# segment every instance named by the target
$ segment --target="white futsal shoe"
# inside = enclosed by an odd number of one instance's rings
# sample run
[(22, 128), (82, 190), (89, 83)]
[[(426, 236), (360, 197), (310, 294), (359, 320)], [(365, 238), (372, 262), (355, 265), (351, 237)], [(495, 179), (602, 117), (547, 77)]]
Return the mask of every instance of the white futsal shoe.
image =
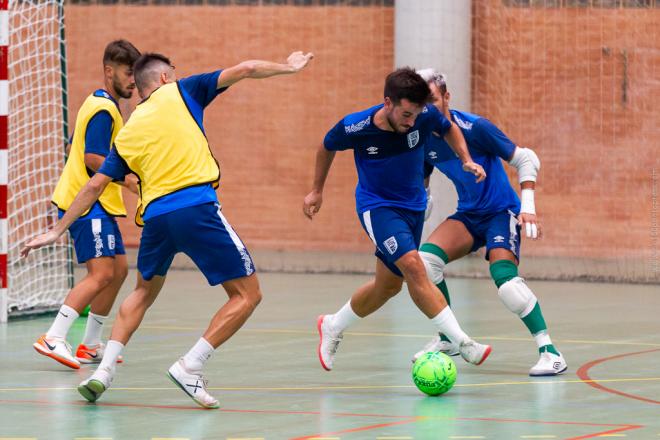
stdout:
[(531, 376), (555, 376), (564, 373), (567, 369), (567, 364), (561, 353), (558, 355), (546, 351), (541, 353), (538, 362), (530, 369), (529, 374)]
[(33, 346), (37, 352), (45, 356), (49, 357), (66, 366), (73, 369), (80, 369), (80, 362), (73, 356), (71, 347), (65, 339), (61, 338), (48, 338), (44, 333), (33, 345)]
[(114, 368), (97, 368), (91, 377), (80, 383), (77, 389), (78, 391), (84, 398), (90, 402), (94, 402), (99, 399), (102, 394), (109, 388), (113, 380), (114, 372)]
[(168, 372), (168, 377), (188, 395), (194, 401), (203, 408), (210, 409), (215, 409), (220, 408), (219, 401), (209, 394), (207, 391), (208, 380), (205, 379), (201, 373), (191, 372), (187, 370), (183, 358), (181, 358), (171, 366)]
[(491, 346), (478, 343), (470, 339), (466, 340), (468, 341), (463, 341), (459, 346), (459, 352), (462, 358), (467, 362), (476, 365), (481, 365), (491, 353)]
[(317, 328), (320, 339), (317, 350), (320, 363), (323, 368), (327, 371), (331, 371), (333, 367), (335, 355), (339, 344), (342, 341), (343, 337), (342, 333), (337, 334), (330, 328), (329, 319), (330, 315), (320, 315), (317, 320)]
[(449, 341), (443, 341), (439, 335), (436, 335), (433, 339), (426, 344), (422, 349), (414, 354), (412, 358), (413, 364), (419, 357), (428, 352), (441, 352), (446, 354), (449, 356), (457, 356), (459, 353), (458, 347), (454, 344)]

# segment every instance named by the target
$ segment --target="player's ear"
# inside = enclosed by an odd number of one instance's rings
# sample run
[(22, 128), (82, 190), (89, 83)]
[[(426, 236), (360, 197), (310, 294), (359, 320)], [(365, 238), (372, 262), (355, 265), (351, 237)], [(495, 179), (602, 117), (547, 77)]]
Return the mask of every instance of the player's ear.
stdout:
[(104, 75), (108, 77), (112, 77), (114, 72), (114, 69), (112, 65), (108, 64), (104, 64)]

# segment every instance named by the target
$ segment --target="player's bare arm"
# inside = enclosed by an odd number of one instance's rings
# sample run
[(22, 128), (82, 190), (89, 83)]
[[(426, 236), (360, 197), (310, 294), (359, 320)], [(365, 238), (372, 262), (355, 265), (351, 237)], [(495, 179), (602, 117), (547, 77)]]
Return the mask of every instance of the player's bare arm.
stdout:
[(540, 160), (536, 154), (532, 149), (517, 146), (509, 162), (509, 164), (517, 170), (519, 182), (521, 186), (521, 209), (518, 221), (524, 227), (527, 238), (537, 239), (541, 237), (542, 233), (542, 229), (535, 208), (535, 185), (538, 173), (540, 169)]
[(463, 170), (476, 176), (476, 181), (481, 182), (486, 178), (486, 174), (484, 170), (481, 166), (473, 161), (467, 147), (467, 145), (460, 129), (456, 124), (452, 122), (451, 127), (444, 135), (444, 139), (458, 156), (463, 165)]
[(328, 174), (330, 168), (336, 153), (336, 152), (326, 150), (321, 144), (316, 153), (315, 171), (313, 185), (311, 192), (305, 197), (303, 207), (303, 213), (311, 220), (315, 214), (319, 211), (322, 203), (322, 193)]
[(77, 219), (85, 212), (96, 202), (112, 179), (104, 174), (96, 173), (88, 182), (77, 195), (69, 208), (64, 215), (55, 225), (52, 229), (45, 233), (37, 236), (28, 241), (21, 250), (21, 256), (26, 257), (32, 249), (36, 249), (54, 243), (68, 228)]
[(257, 60), (250, 60), (244, 61), (232, 67), (223, 70), (218, 78), (218, 88), (228, 87), (241, 80), (249, 78), (258, 79), (266, 78), (278, 75), (291, 74), (298, 72), (304, 68), (315, 56), (311, 53), (304, 53), (301, 51), (297, 51), (288, 56), (286, 63), (278, 63), (269, 61)]

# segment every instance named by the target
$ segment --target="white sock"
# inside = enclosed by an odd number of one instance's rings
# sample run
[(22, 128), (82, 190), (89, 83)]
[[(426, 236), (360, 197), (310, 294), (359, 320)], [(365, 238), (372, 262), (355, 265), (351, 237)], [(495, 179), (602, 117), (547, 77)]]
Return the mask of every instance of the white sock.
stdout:
[(332, 315), (330, 323), (333, 330), (334, 330), (338, 333), (342, 333), (348, 327), (356, 322), (361, 319), (353, 310), (350, 303), (350, 299), (339, 311)]
[(551, 345), (552, 343), (551, 339), (547, 331), (543, 331), (534, 335), (534, 338), (536, 342), (538, 347), (540, 348), (547, 345)]
[(94, 314), (90, 312), (88, 315), (84, 337), (81, 343), (87, 346), (94, 346), (98, 345), (101, 341), (101, 336), (104, 323), (108, 316), (103, 316)]
[(73, 323), (79, 315), (76, 310), (66, 305), (62, 305), (54, 321), (46, 334), (46, 338), (58, 338), (65, 339), (70, 328)]
[(215, 349), (207, 340), (201, 337), (183, 358), (184, 359), (184, 363), (187, 369), (192, 372), (198, 372), (202, 370), (205, 362), (210, 358)]
[(461, 329), (451, 309), (447, 306), (437, 315), (433, 318), (431, 320), (438, 332), (443, 334), (449, 338), (453, 344), (459, 345), (460, 343), (470, 339), (465, 332)]
[(113, 340), (109, 340), (105, 348), (105, 351), (101, 362), (98, 369), (104, 368), (110, 371), (114, 371), (118, 358), (124, 348), (123, 344), (117, 341)]

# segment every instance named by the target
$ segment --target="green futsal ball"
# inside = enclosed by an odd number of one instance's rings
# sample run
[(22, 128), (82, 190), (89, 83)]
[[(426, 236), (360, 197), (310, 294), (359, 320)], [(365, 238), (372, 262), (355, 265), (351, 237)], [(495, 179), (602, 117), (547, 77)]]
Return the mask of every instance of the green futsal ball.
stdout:
[(453, 361), (448, 355), (438, 352), (427, 352), (416, 360), (413, 366), (412, 373), (413, 380), (418, 389), (427, 395), (434, 396), (440, 395), (450, 390), (456, 381), (456, 367)]

